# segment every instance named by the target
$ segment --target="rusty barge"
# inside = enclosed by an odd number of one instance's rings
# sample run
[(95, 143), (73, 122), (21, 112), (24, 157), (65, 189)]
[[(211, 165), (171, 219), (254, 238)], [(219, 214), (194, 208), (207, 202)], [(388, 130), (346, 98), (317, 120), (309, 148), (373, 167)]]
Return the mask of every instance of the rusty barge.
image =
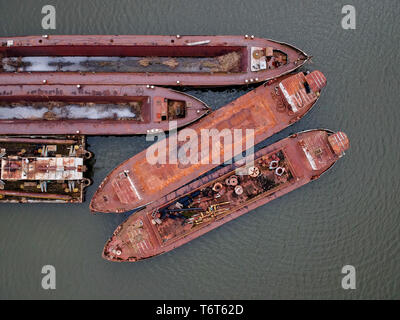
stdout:
[(0, 202), (22, 203), (29, 202), (80, 203), (84, 201), (84, 189), (91, 184), (91, 180), (86, 176), (87, 167), (85, 162), (93, 156), (86, 148), (84, 136), (77, 135), (65, 136), (2, 136), (0, 138)]
[[(322, 73), (318, 71), (308, 73), (299, 73), (282, 77), (269, 82), (240, 97), (236, 100), (217, 110), (189, 127), (199, 136), (202, 130), (216, 129), (220, 132), (226, 129), (237, 129), (244, 132), (248, 129), (254, 129), (254, 143), (256, 144), (287, 127), (300, 119), (310, 110), (317, 100), (322, 89), (326, 84), (326, 79)], [(166, 164), (150, 164), (146, 156), (146, 149), (123, 163), (111, 172), (100, 185), (93, 198), (90, 205), (91, 211), (100, 212), (114, 212), (119, 213), (131, 210), (148, 204), (188, 183), (218, 166), (210, 157), (213, 153), (213, 147), (217, 142), (209, 141), (207, 148), (209, 153), (203, 156), (202, 152), (197, 162), (184, 165), (167, 159)], [(161, 149), (165, 149), (166, 156), (177, 152), (184, 142), (174, 142), (173, 138), (169, 137), (164, 141), (157, 142)], [(248, 149), (247, 143), (253, 137), (243, 134), (239, 139), (234, 141), (232, 145), (232, 157), (238, 155), (237, 150), (241, 151)], [(218, 156), (224, 158), (224, 148), (218, 148), (217, 152)], [(196, 140), (194, 148), (200, 150)]]
[(328, 130), (311, 130), (304, 132), (298, 133), (260, 150), (255, 155), (254, 163), (250, 166), (232, 165), (219, 170), (172, 193), (157, 201), (143, 211), (131, 216), (116, 229), (112, 237), (106, 244), (103, 251), (103, 257), (111, 261), (137, 261), (160, 255), (184, 244), (219, 226), (306, 184), (311, 181), (316, 179), (334, 165), (349, 147), (349, 140), (343, 132), (334, 133)]
[(201, 36), (109, 35), (48, 35), (42, 36), (8, 37), (0, 38), (0, 85), (41, 84), (73, 85), (120, 84), (128, 84), (180, 86), (217, 86), (240, 85), (261, 82), (278, 77), (293, 71), (303, 65), (310, 58), (303, 51), (291, 45), (280, 42), (248, 36)]
[(0, 89), (0, 134), (32, 134), (36, 135), (57, 134), (114, 135), (150, 134), (168, 130), (168, 123), (175, 120), (178, 128), (193, 122), (210, 112), (210, 108), (199, 100), (189, 95), (173, 90), (159, 87), (139, 85), (93, 85), (83, 86), (61, 85), (2, 85)]

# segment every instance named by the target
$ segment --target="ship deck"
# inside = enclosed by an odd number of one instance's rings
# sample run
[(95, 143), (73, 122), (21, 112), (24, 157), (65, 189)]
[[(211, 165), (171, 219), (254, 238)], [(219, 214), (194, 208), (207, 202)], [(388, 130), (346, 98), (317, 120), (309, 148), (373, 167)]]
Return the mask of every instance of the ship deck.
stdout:
[[(60, 36), (51, 35), (44, 38), (38, 37), (22, 37), (0, 38), (0, 84), (40, 84), (44, 80), (52, 84), (133, 84), (207, 86), (240, 85), (252, 82), (262, 82), (289, 73), (304, 64), (309, 59), (305, 53), (291, 45), (271, 40), (238, 36), (185, 36), (179, 37), (163, 36)], [(258, 65), (260, 54), (263, 50), (268, 50), (268, 57), (262, 60), (262, 66)], [(256, 50), (254, 57), (252, 49)]]
[[(91, 202), (91, 210), (102, 212), (124, 212), (149, 203), (156, 198), (166, 194), (195, 179), (214, 168), (218, 165), (230, 160), (241, 151), (246, 150), (258, 143), (298, 120), (308, 112), (317, 100), (320, 92), (325, 83), (321, 81), (321, 87), (314, 87), (307, 92), (305, 86), (306, 81), (318, 71), (306, 76), (302, 73), (285, 77), (257, 88), (222, 108), (215, 111), (191, 126), (199, 139), (174, 143), (170, 138), (150, 146), (151, 150), (146, 150), (136, 155), (112, 171), (101, 184)], [(169, 158), (171, 154), (177, 154), (184, 144), (187, 149), (199, 150), (194, 160), (190, 159), (186, 165)], [(166, 159), (153, 159), (151, 155), (155, 154), (157, 150), (165, 150)], [(242, 133), (240, 137), (232, 137), (233, 129)], [(217, 134), (207, 136), (203, 139), (204, 132), (217, 132)], [(285, 95), (279, 91), (280, 87), (284, 88)], [(287, 101), (297, 101), (290, 106)], [(215, 146), (219, 143), (220, 147), (215, 151)], [(225, 139), (226, 132), (229, 139)], [(223, 145), (221, 137), (225, 140)]]
[[(200, 189), (164, 207), (157, 209), (157, 211), (152, 213), (150, 219), (158, 219), (163, 222), (155, 224), (159, 240), (162, 245), (166, 245), (202, 228), (203, 224), (207, 224), (223, 218), (223, 217), (248, 205), (252, 202), (262, 197), (266, 197), (285, 187), (296, 179), (289, 161), (285, 155), (285, 150), (277, 150), (256, 160), (255, 165), (234, 173), (231, 172), (204, 186)], [(272, 160), (277, 165), (273, 168), (270, 168), (269, 164)], [(279, 170), (280, 175), (274, 173)]]
[(82, 176), (86, 169), (82, 162), (91, 157), (91, 153), (85, 150), (85, 140), (83, 136), (32, 137), (16, 136), (0, 136), (1, 169), (0, 190), (0, 202), (82, 202), (85, 188), (90, 184), (90, 180)]
[[(349, 146), (347, 138), (343, 133), (334, 134), (326, 130), (312, 130), (293, 135), (272, 145), (262, 149), (256, 153), (254, 163), (250, 165), (232, 165), (218, 170), (158, 200), (143, 211), (132, 216), (116, 229), (113, 236), (107, 243), (102, 256), (113, 261), (135, 261), (155, 256), (173, 249), (239, 216), (295, 189), (317, 178), (331, 167)], [(340, 150), (334, 151), (336, 146), (341, 146)]]
[(169, 121), (175, 121), (178, 128), (193, 122), (207, 114), (211, 110), (203, 102), (187, 94), (169, 89), (151, 86), (129, 85), (99, 85), (87, 86), (55, 85), (4, 85), (0, 91), (0, 134), (71, 134), (100, 135), (125, 135), (155, 133), (159, 131), (169, 131)]

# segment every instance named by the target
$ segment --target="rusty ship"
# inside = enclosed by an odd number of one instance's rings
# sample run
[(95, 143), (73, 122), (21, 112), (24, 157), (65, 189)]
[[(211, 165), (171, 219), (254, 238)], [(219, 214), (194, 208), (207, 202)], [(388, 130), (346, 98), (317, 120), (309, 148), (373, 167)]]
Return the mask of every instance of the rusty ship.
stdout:
[(223, 168), (172, 193), (160, 199), (144, 210), (132, 215), (116, 229), (111, 239), (107, 242), (103, 251), (103, 258), (113, 261), (137, 261), (160, 255), (184, 244), (219, 226), (306, 184), (316, 179), (334, 165), (349, 147), (349, 140), (343, 132), (334, 133), (328, 130), (311, 130), (292, 135), (276, 143), (262, 149), (256, 153), (252, 164), (241, 166), (236, 164)]
[[(235, 150), (246, 150), (248, 142), (252, 140), (256, 144), (287, 127), (302, 118), (312, 107), (318, 99), (322, 89), (326, 84), (326, 79), (320, 71), (313, 71), (284, 76), (278, 79), (272, 80), (260, 86), (225, 106), (204, 117), (197, 122), (189, 126), (199, 137), (201, 131), (215, 129), (222, 131), (226, 129), (236, 129), (244, 131), (254, 128), (253, 135), (244, 134), (232, 143), (233, 157), (239, 154)], [(213, 153), (213, 146), (217, 143), (209, 140), (209, 153), (196, 162), (184, 165), (167, 160), (165, 164), (152, 164), (148, 161), (145, 150), (123, 163), (111, 172), (100, 185), (91, 201), (90, 210), (96, 212), (109, 212), (122, 213), (146, 205), (186, 184), (218, 166), (210, 157)], [(174, 143), (173, 138), (168, 137), (165, 144), (166, 155), (176, 152), (184, 142)], [(224, 148), (219, 148), (216, 152), (220, 157), (224, 157)], [(162, 145), (165, 141), (160, 141), (156, 144)]]
[(0, 85), (43, 84), (71, 85), (124, 84), (183, 86), (217, 86), (240, 85), (261, 82), (284, 75), (302, 66), (310, 57), (301, 50), (285, 43), (248, 36), (179, 36), (129, 35), (45, 35), (43, 36), (5, 37), (0, 38)]
[(146, 85), (90, 85), (86, 86), (60, 85), (2, 85), (0, 89), (0, 134), (28, 134), (41, 135), (52, 134), (121, 135), (150, 134), (168, 130), (168, 123), (175, 120), (178, 128), (193, 122), (210, 112), (210, 108), (199, 100), (189, 95), (170, 89)]
[(10, 136), (0, 135), (0, 159), (1, 163), (0, 174), (0, 202), (21, 203), (49, 202), (58, 203), (80, 203), (84, 201), (84, 189), (92, 183), (86, 175), (87, 170), (86, 161), (92, 157), (92, 153), (86, 150), (85, 137), (80, 135), (62, 136)]

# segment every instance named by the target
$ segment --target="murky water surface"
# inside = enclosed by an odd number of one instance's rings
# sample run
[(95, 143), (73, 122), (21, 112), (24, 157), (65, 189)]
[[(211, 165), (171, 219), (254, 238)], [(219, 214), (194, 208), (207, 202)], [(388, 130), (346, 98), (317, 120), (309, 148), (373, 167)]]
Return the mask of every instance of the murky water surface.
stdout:
[[(342, 1), (227, 1), (102, 1), (51, 1), (57, 9), (56, 31), (41, 30), (41, 9), (48, 1), (10, 1), (0, 0), (0, 36), (44, 34), (253, 34), (290, 43), (313, 55), (313, 61), (304, 69), (323, 71), (327, 77), (328, 85), (316, 107), (303, 120), (266, 141), (264, 145), (285, 137), (294, 132), (319, 127), (346, 131), (351, 141), (351, 148), (336, 166), (319, 180), (255, 210), (192, 242), (160, 257), (135, 264), (115, 264), (101, 259), (101, 251), (105, 242), (125, 215), (89, 214), (88, 203), (77, 205), (0, 205), (0, 298), (73, 298), (192, 299), (337, 298), (341, 299), (376, 298), (400, 298), (400, 274), (399, 155), (400, 114), (398, 102), (399, 74), (399, 1), (351, 1), (357, 11), (357, 30), (344, 30), (341, 26)], [(121, 162), (151, 145), (143, 136), (133, 137), (90, 137), (88, 142), (96, 157), (93, 176), (94, 184), (87, 192), (88, 201), (107, 173)], [(247, 92), (249, 88), (229, 88), (214, 90), (184, 89), (189, 93), (203, 100), (214, 108), (218, 108)], [(57, 290), (47, 292), (41, 288), (41, 267), (47, 264), (55, 265), (57, 272)], [(341, 286), (341, 268), (348, 264), (354, 265), (357, 272), (357, 290), (343, 290)]]

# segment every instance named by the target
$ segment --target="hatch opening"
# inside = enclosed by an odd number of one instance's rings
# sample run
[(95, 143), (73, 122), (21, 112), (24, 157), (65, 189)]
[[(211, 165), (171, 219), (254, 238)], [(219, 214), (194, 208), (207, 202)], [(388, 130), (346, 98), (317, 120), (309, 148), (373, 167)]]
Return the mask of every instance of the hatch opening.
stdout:
[(173, 73), (237, 73), (244, 72), (247, 68), (246, 58), (247, 56), (246, 47), (236, 46), (45, 46), (36, 47), (9, 47), (4, 52), (4, 56), (0, 58), (0, 72), (123, 72), (146, 73), (152, 72)]
[(176, 100), (172, 100), (168, 99), (168, 116), (169, 120), (171, 120), (185, 118), (186, 114), (186, 102), (184, 101)]
[(251, 71), (255, 72), (270, 69), (268, 70), (279, 68), (279, 67), (288, 63), (288, 56), (283, 52), (279, 50), (269, 47), (264, 48), (258, 47), (251, 47)]

